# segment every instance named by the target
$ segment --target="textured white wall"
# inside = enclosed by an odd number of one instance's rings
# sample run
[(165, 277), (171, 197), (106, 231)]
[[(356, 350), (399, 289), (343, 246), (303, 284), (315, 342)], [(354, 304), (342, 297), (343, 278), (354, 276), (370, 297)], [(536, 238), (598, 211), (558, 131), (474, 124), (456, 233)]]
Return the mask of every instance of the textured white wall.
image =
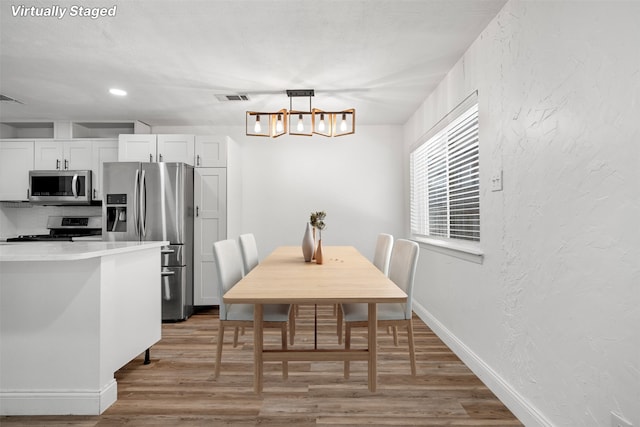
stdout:
[[(479, 91), (481, 160), (481, 246), (486, 256), (481, 266), (422, 248), (415, 299), (425, 312), (466, 355), (517, 413), (528, 425), (609, 426), (611, 410), (640, 425), (640, 158), (640, 2), (569, 1), (565, 2), (517, 1), (510, 1), (405, 126), (405, 149), (474, 89)], [(489, 191), (491, 174), (502, 169), (504, 192)]]
[(275, 139), (245, 136), (243, 127), (153, 127), (153, 133), (227, 134), (240, 145), (242, 166), (242, 231), (255, 233), (260, 257), (265, 257), (279, 245), (301, 245), (303, 234), (311, 211), (323, 210), (327, 212), (327, 227), (323, 233), (323, 245), (353, 245), (365, 256), (372, 258), (377, 234), (383, 232), (398, 235), (402, 233), (404, 216), (402, 126), (358, 126), (355, 134), (338, 138), (285, 136)]

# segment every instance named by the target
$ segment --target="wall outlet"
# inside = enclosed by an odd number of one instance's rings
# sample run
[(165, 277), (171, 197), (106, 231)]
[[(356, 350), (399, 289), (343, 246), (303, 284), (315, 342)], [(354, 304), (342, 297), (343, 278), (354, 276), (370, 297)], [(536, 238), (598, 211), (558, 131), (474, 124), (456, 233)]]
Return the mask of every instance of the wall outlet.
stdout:
[(492, 175), (491, 180), (491, 191), (501, 191), (503, 190), (502, 179), (502, 170), (499, 170)]
[(633, 427), (632, 423), (628, 421), (621, 416), (613, 412), (611, 412), (611, 426), (614, 427)]

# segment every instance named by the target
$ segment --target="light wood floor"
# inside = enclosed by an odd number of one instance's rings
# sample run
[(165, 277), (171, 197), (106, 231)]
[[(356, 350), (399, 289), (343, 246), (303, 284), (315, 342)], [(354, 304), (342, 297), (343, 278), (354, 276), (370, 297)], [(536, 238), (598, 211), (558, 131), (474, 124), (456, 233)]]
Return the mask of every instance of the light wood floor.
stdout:
[[(226, 332), (221, 374), (218, 380), (213, 379), (218, 320), (216, 307), (199, 312), (185, 322), (163, 324), (162, 340), (151, 349), (151, 365), (142, 365), (143, 354), (117, 372), (118, 401), (100, 416), (0, 417), (1, 427), (18, 426), (265, 426), (367, 425), (372, 426), (404, 425), (409, 426), (522, 426), (511, 413), (420, 319), (414, 316), (418, 375), (411, 378), (405, 334), (400, 332), (399, 347), (394, 347), (392, 337), (379, 330), (378, 373), (378, 392), (370, 393), (366, 386), (366, 363), (352, 362), (350, 380), (343, 379), (343, 364), (339, 362), (318, 363), (289, 362), (289, 380), (282, 380), (280, 363), (265, 364), (265, 387), (262, 396), (252, 392), (252, 335), (249, 329), (236, 349), (232, 347), (232, 331)], [(296, 347), (313, 347), (314, 306), (302, 306), (297, 321)], [(330, 306), (319, 306), (318, 311), (318, 340), (324, 347), (337, 345), (334, 319)], [(265, 333), (265, 346), (280, 346), (279, 332), (270, 330)], [(354, 330), (352, 346), (366, 345), (366, 329)]]

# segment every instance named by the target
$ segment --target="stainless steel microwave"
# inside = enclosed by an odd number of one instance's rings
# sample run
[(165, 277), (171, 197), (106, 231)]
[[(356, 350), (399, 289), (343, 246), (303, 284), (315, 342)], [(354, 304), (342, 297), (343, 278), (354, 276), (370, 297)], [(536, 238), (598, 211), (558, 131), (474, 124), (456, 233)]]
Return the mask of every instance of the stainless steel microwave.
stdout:
[(92, 170), (34, 170), (29, 172), (29, 201), (35, 203), (53, 205), (86, 205), (91, 204), (92, 184)]

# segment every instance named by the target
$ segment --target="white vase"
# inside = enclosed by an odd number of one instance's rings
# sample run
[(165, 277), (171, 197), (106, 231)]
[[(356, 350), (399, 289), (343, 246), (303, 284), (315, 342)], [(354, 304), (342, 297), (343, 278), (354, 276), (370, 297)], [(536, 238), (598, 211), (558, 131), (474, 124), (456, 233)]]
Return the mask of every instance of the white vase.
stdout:
[(312, 258), (314, 251), (314, 241), (312, 233), (312, 228), (310, 224), (311, 223), (307, 223), (304, 235), (302, 242), (302, 250), (305, 262), (310, 262)]

